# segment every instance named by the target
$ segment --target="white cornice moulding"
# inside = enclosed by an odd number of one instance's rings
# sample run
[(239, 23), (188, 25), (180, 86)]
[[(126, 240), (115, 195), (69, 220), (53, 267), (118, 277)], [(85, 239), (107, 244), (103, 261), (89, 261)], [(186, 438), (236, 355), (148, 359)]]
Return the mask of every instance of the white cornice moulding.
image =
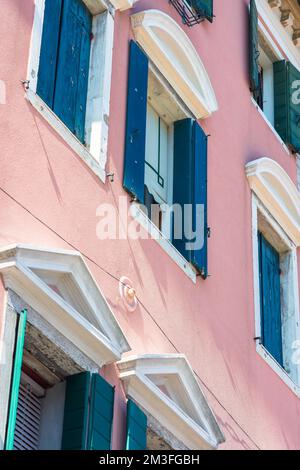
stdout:
[(137, 13), (131, 16), (134, 35), (136, 40), (151, 60), (167, 80), (197, 119), (208, 117), (219, 108), (214, 91), (208, 75), (202, 62), (195, 48), (190, 40), (178, 23), (161, 11), (153, 9)]
[(117, 10), (123, 11), (128, 9), (132, 8), (134, 3), (135, 3), (135, 0), (110, 0), (110, 2), (114, 7)]
[(119, 369), (120, 377), (123, 382), (127, 396), (131, 398), (149, 414), (156, 419), (159, 423), (190, 450), (204, 450), (215, 449), (225, 440), (214, 415), (203, 393), (193, 372), (184, 355), (146, 355), (129, 357), (117, 363)]
[(73, 251), (47, 249), (24, 245), (14, 245), (0, 249), (0, 273), (3, 277), (5, 287), (11, 289), (27, 304), (35, 310), (48, 322), (100, 367), (120, 359), (123, 352), (128, 352), (130, 348), (124, 335), (108, 304), (91, 274), (80, 253)]
[(246, 164), (246, 173), (250, 186), (253, 191), (297, 247), (300, 247), (300, 194), (295, 185), (287, 174), (277, 162), (269, 158), (262, 158)]

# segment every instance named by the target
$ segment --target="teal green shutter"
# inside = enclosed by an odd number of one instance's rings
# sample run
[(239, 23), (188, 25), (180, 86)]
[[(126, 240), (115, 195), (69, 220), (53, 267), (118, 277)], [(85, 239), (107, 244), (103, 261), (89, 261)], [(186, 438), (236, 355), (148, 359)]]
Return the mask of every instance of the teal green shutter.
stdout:
[(191, 6), (199, 15), (203, 16), (209, 20), (211, 22), (213, 22), (213, 16), (214, 18), (213, 9), (213, 0), (187, 0), (188, 2)]
[(135, 199), (142, 203), (144, 202), (145, 161), (146, 133), (147, 100), (148, 80), (148, 58), (133, 40), (130, 43), (130, 53), (128, 79), (127, 106), (126, 132), (125, 143), (125, 156), (123, 186)]
[(127, 420), (126, 443), (126, 450), (134, 451), (137, 450), (147, 450), (147, 417), (143, 411), (131, 400), (129, 399), (127, 403)]
[(283, 368), (282, 334), (281, 301), (280, 270), (280, 261), (278, 252), (271, 246), (261, 233), (258, 234), (259, 254), (260, 293), (261, 303), (261, 324), (262, 344)]
[(114, 388), (103, 379), (100, 375), (95, 374), (92, 376), (91, 393), (91, 405), (89, 425), (89, 429), (88, 450), (110, 450), (111, 446), (112, 423), (113, 419), (114, 397)]
[(259, 67), (259, 63), (258, 61), (259, 57), (258, 42), (258, 14), (256, 5), (255, 0), (250, 0), (250, 24), (249, 31), (250, 29), (249, 46), (249, 57), (250, 79), (250, 89), (253, 93), (255, 99), (258, 100), (260, 91)]
[(16, 422), (17, 410), (22, 366), (24, 345), (26, 329), (27, 311), (24, 309), (18, 317), (17, 324), (17, 331), (15, 348), (14, 355), (13, 370), (11, 388), (10, 398), (8, 419), (6, 436), (5, 449), (8, 450), (13, 450), (14, 446), (14, 437)]
[(90, 374), (88, 371), (83, 373), (69, 377), (67, 380), (67, 384), (65, 402), (64, 421), (62, 441), (62, 450), (110, 450), (113, 414), (114, 394), (114, 388), (101, 377), (97, 374)]
[[(174, 122), (174, 171), (173, 194), (173, 204), (181, 206), (183, 215), (181, 228), (177, 226), (178, 222), (173, 226), (173, 244), (184, 257), (195, 266), (203, 278), (207, 278), (207, 239), (208, 235), (207, 218), (207, 137), (197, 122), (190, 119)], [(200, 242), (200, 246), (195, 249), (191, 249), (188, 244), (198, 241)], [(196, 233), (197, 240), (192, 238), (192, 231)], [(196, 231), (196, 222), (198, 226), (198, 231)]]
[(285, 60), (274, 63), (274, 93), (275, 107), (274, 111), (275, 115), (275, 128), (283, 140), (293, 151), (298, 152), (300, 151), (300, 105), (299, 101), (300, 73), (291, 63), (284, 61)]
[(64, 0), (63, 5), (59, 51), (58, 58), (54, 101), (53, 110), (64, 123), (78, 138), (82, 142), (84, 142), (84, 131), (89, 70), (90, 49), (92, 26), (92, 17), (88, 9), (82, 0)]
[(37, 93), (48, 106), (53, 109), (54, 94), (56, 77), (57, 59), (59, 47), (60, 28), (62, 5), (62, 0), (45, 0), (45, 5), (43, 29), (41, 47), (39, 67), (38, 74)]

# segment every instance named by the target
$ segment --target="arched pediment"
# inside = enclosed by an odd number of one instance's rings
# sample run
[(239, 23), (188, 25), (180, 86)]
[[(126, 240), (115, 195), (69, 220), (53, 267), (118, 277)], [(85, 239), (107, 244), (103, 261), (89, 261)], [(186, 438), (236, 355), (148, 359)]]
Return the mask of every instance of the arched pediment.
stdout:
[(143, 410), (160, 423), (170, 433), (190, 450), (211, 449), (217, 448), (220, 443), (224, 441), (224, 437), (209, 405), (200, 387), (193, 371), (184, 355), (144, 355), (126, 358), (118, 363), (119, 373), (124, 385), (127, 396), (134, 400)]
[(295, 185), (288, 175), (278, 163), (269, 158), (262, 158), (246, 164), (246, 172), (251, 189), (258, 197), (284, 230), (296, 246), (300, 247), (300, 195)]
[(164, 76), (194, 115), (197, 119), (204, 118), (209, 116), (218, 109), (217, 102), (213, 88), (204, 66), (194, 46), (182, 28), (170, 17), (161, 11), (152, 9), (132, 15), (132, 25), (135, 38), (148, 56)]
[(130, 348), (124, 335), (108, 304), (91, 274), (80, 253), (73, 251), (46, 249), (21, 245), (14, 245), (0, 249), (0, 272), (3, 277), (5, 287), (12, 290), (31, 307), (35, 310), (49, 323), (74, 344), (100, 367), (120, 359), (123, 352), (128, 352)]

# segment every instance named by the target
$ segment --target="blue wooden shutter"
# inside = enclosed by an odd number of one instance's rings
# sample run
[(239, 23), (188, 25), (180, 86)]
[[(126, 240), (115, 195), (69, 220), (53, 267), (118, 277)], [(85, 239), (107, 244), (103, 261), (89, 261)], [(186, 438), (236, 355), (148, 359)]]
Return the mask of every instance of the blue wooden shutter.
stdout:
[(7, 428), (5, 444), (5, 450), (13, 450), (14, 446), (14, 439), (16, 423), (18, 402), (21, 375), (23, 356), (24, 345), (26, 329), (27, 315), (27, 311), (24, 309), (18, 317), (17, 322), (16, 342), (15, 346), (13, 367), (11, 387), (10, 400), (9, 406)]
[(271, 246), (260, 232), (258, 236), (259, 250), (260, 280), (261, 310), (261, 324), (262, 344), (281, 366), (283, 366), (282, 335), (281, 299), (280, 278), (280, 261), (278, 252)]
[(89, 427), (88, 450), (110, 450), (111, 446), (111, 440), (114, 402), (114, 388), (99, 375), (95, 374), (92, 376), (91, 393), (91, 406), (89, 422)]
[(43, 29), (41, 47), (39, 67), (38, 74), (37, 93), (50, 108), (53, 108), (55, 85), (56, 78), (57, 60), (59, 45), (60, 31), (62, 4), (62, 0), (46, 0), (45, 5)]
[(213, 16), (214, 18), (213, 11), (213, 0), (187, 0), (188, 2), (191, 6), (199, 15), (203, 16), (209, 20), (211, 23), (213, 20)]
[(60, 40), (58, 58), (54, 101), (53, 110), (57, 115), (65, 124), (78, 138), (82, 142), (84, 142), (84, 133), (89, 70), (90, 49), (92, 26), (92, 16), (82, 0), (64, 0), (63, 5)]
[(300, 71), (294, 67), (292, 63), (284, 61), (274, 62), (274, 91), (275, 107), (274, 111), (275, 117), (275, 128), (285, 143), (290, 146), (293, 151), (298, 152), (300, 151), (300, 113), (299, 94), (296, 93), (299, 88), (300, 76)]
[(113, 415), (114, 391), (113, 387), (97, 374), (90, 374), (88, 371), (83, 373), (69, 377), (67, 383), (65, 402), (64, 421), (62, 443), (62, 450), (109, 450), (111, 441), (111, 431)]
[(255, 0), (250, 0), (250, 24), (249, 31), (250, 29), (249, 44), (249, 58), (250, 80), (250, 89), (253, 93), (255, 99), (258, 100), (261, 91), (259, 73), (259, 67), (258, 34), (258, 14), (256, 5)]
[(123, 186), (132, 196), (142, 203), (144, 202), (145, 161), (146, 131), (147, 100), (148, 80), (148, 58), (142, 51), (134, 41), (130, 41), (130, 52), (128, 81), (127, 104), (126, 136), (125, 145), (125, 156)]
[[(174, 127), (174, 172), (173, 195), (173, 204), (179, 204), (182, 208), (183, 216), (185, 206), (189, 205), (191, 212), (186, 210), (185, 215), (191, 219), (186, 221), (182, 217), (181, 238), (177, 239), (175, 234), (179, 235), (178, 227), (173, 227), (173, 244), (184, 257), (195, 266), (204, 279), (207, 277), (207, 239), (208, 235), (207, 220), (207, 137), (197, 122), (190, 119), (175, 122)], [(202, 233), (197, 232), (197, 237), (203, 242), (199, 248), (195, 249), (189, 249), (188, 244), (196, 242), (191, 237), (191, 232), (196, 230), (196, 221), (200, 229), (200, 221)], [(189, 227), (189, 233), (185, 233)]]
[(131, 400), (129, 399), (127, 403), (127, 421), (126, 444), (126, 450), (134, 451), (137, 450), (147, 450), (147, 417), (143, 411)]
[(62, 442), (62, 450), (81, 450), (86, 449), (87, 437), (87, 432), (89, 409), (89, 400), (91, 373), (85, 372), (80, 374), (68, 377), (65, 400), (64, 419)]

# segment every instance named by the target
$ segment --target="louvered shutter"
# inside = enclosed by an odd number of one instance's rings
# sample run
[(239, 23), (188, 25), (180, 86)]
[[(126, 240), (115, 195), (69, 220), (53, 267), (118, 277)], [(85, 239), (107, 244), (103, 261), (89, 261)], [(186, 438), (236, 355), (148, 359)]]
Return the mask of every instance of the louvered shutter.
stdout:
[(14, 439), (16, 424), (17, 414), (19, 395), (19, 389), (20, 385), (23, 354), (24, 345), (26, 329), (27, 315), (27, 311), (24, 309), (18, 317), (16, 339), (14, 355), (12, 378), (10, 398), (9, 408), (8, 415), (7, 430), (5, 444), (5, 450), (13, 450), (14, 446)]
[(64, 0), (63, 5), (59, 48), (53, 109), (57, 115), (73, 133), (77, 136), (80, 141), (84, 142), (84, 131), (89, 69), (90, 50), (92, 26), (92, 17), (88, 9), (82, 0)]
[(275, 104), (274, 108), (275, 122), (275, 128), (285, 143), (290, 146), (293, 151), (298, 152), (300, 151), (300, 96), (299, 92), (300, 86), (300, 72), (289, 62), (283, 60), (274, 63), (274, 98)]
[[(182, 224), (178, 227), (178, 220), (174, 216), (173, 239), (173, 244), (184, 257), (195, 266), (203, 278), (207, 278), (207, 239), (208, 235), (207, 220), (207, 137), (197, 122), (190, 119), (185, 119), (174, 124), (174, 172), (173, 195), (173, 205), (178, 204), (182, 209)], [(196, 237), (192, 234), (195, 233)]]
[(279, 364), (283, 366), (282, 335), (281, 300), (280, 271), (280, 262), (278, 253), (264, 237), (260, 232), (258, 236), (259, 250), (260, 282), (261, 308), (261, 320), (262, 342), (264, 346)]
[(50, 108), (53, 109), (57, 62), (60, 34), (60, 27), (62, 7), (62, 0), (45, 0), (44, 20), (41, 47), (37, 88), (37, 93)]
[(126, 442), (126, 450), (134, 451), (137, 450), (147, 450), (147, 417), (143, 411), (131, 400), (129, 399), (127, 403), (127, 419)]
[(130, 52), (128, 78), (127, 105), (126, 131), (125, 146), (124, 172), (123, 185), (126, 190), (137, 200), (142, 203), (144, 202), (145, 161), (146, 135), (147, 99), (148, 79), (148, 58), (133, 40), (130, 43)]
[(113, 415), (114, 393), (114, 388), (101, 377), (96, 374), (90, 374), (88, 371), (83, 373), (69, 377), (67, 380), (62, 445), (62, 450), (109, 450), (111, 443), (111, 435)]
[(31, 384), (24, 382), (26, 383), (21, 384), (19, 390), (19, 394), (14, 441), (14, 450), (39, 450), (39, 437), (41, 416), (42, 400), (35, 392)]
[(250, 25), (249, 29), (250, 33), (249, 38), (249, 58), (250, 80), (250, 89), (253, 93), (254, 97), (258, 102), (259, 99), (259, 95), (261, 92), (260, 82), (259, 75), (259, 64), (258, 35), (258, 14), (256, 5), (255, 0), (250, 0)]

